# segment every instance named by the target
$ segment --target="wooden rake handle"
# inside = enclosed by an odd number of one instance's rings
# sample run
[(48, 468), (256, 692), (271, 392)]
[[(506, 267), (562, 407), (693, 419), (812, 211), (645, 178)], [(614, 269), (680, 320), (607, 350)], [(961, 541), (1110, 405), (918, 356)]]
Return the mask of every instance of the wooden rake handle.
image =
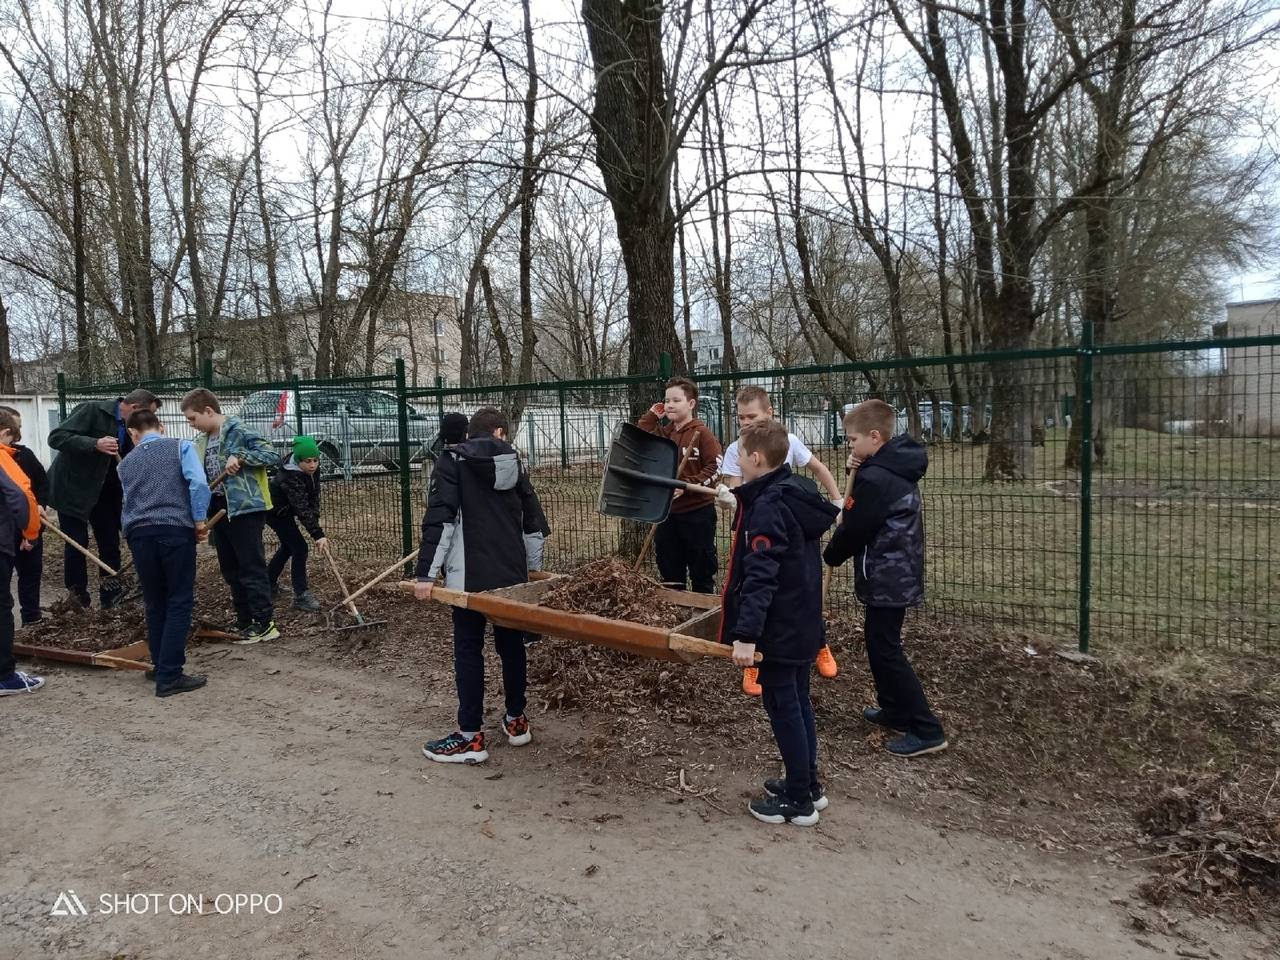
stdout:
[[(657, 524), (651, 524), (633, 568), (637, 571), (641, 569), (656, 534)], [(693, 446), (691, 442), (683, 455), (677, 468), (676, 477), (678, 479), (686, 464), (693, 450)]]
[(118, 577), (118, 572), (106, 564), (95, 554), (77, 542), (64, 532), (53, 522), (42, 516), (41, 521), (42, 525), (51, 530), (67, 544), (72, 547), (83, 555), (111, 577)]
[(322, 551), (340, 587), (343, 597), (343, 604), (351, 615), (359, 621), (360, 615), (354, 603), (330, 549)]
[(415, 561), (421, 550), (416, 550), (395, 562), (347, 597), (346, 599), (353, 602), (373, 587), (387, 578), (404, 564)]

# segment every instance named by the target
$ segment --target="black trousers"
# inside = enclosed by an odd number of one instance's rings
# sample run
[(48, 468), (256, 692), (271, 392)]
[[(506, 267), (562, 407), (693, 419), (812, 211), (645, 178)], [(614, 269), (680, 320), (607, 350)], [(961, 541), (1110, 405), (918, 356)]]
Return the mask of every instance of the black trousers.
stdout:
[(295, 597), (308, 590), (307, 564), (309, 548), (306, 540), (292, 515), (282, 517), (269, 512), (266, 516), (266, 524), (276, 533), (280, 544), (268, 564), (268, 579), (273, 586), (277, 583), (283, 571), (285, 564), (291, 562), (290, 570), (292, 587)]
[(944, 735), (941, 723), (931, 710), (919, 680), (903, 650), (901, 634), (906, 609), (868, 606), (865, 611), (865, 636), (869, 665), (876, 688), (878, 705), (883, 712), (886, 723), (909, 732), (926, 741), (942, 739)]
[(12, 611), (13, 607), (13, 600), (11, 587), (14, 557), (0, 553), (0, 679), (9, 677), (17, 669), (13, 653), (14, 635), (15, 629)]
[(790, 799), (800, 803), (807, 801), (818, 786), (816, 726), (810, 698), (810, 677), (812, 665), (762, 664), (759, 673), (763, 704), (785, 767), (786, 790)]
[(44, 538), (43, 534), (33, 542), (32, 550), (20, 550), (21, 539), (19, 539), (14, 559), (14, 566), (17, 573), (19, 606), (23, 624), (33, 622), (41, 616), (40, 602)]
[(196, 543), (193, 529), (177, 527), (151, 527), (130, 536), (128, 541), (134, 559), (143, 596), (150, 654), (158, 684), (172, 682), (181, 675), (185, 661), (185, 648), (192, 621), (196, 564)]
[[(120, 544), (122, 492), (116, 472), (112, 468), (108, 472), (97, 502), (92, 509), (87, 522), (63, 513), (59, 513), (59, 524), (64, 533), (82, 546), (89, 548), (89, 532), (92, 528), (97, 554), (106, 565), (118, 570), (121, 562)], [(69, 592), (78, 597), (85, 597), (88, 593), (87, 559), (68, 544), (64, 548), (64, 584)], [(110, 605), (119, 594), (119, 589), (105, 590), (99, 585), (100, 600), (104, 606)], [(100, 569), (98, 575), (100, 581), (106, 576)]]
[(715, 578), (718, 571), (718, 560), (716, 546), (717, 513), (713, 503), (687, 512), (673, 514), (656, 528), (654, 543), (656, 559), (661, 581), (676, 589), (685, 589), (686, 580), (690, 582), (693, 592), (715, 593)]
[[(487, 621), (482, 613), (456, 607), (452, 610), (454, 634), (455, 676), (459, 703), (457, 719), (459, 731), (476, 732), (482, 730), (484, 691), (484, 640)], [(523, 714), (526, 707), (527, 662), (523, 631), (493, 625), (495, 646), (501, 660), (506, 713), (514, 718)]]
[[(229, 588), (239, 625), (246, 626), (252, 623), (264, 625), (273, 620), (273, 610), (262, 536), (267, 511), (257, 511), (222, 520), (211, 532), (210, 537), (213, 541), (222, 575)], [(225, 507), (225, 501), (216, 501), (210, 506), (209, 516)]]

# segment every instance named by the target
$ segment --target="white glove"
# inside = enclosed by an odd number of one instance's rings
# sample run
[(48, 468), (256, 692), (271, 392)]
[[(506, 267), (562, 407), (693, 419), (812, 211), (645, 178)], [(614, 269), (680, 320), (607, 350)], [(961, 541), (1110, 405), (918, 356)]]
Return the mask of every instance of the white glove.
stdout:
[(845, 505), (845, 498), (841, 497), (836, 497), (831, 499), (831, 503), (839, 509), (843, 510)]
[(731, 488), (722, 483), (717, 486), (716, 491), (716, 501), (717, 505), (724, 509), (734, 509), (737, 503), (736, 498)]

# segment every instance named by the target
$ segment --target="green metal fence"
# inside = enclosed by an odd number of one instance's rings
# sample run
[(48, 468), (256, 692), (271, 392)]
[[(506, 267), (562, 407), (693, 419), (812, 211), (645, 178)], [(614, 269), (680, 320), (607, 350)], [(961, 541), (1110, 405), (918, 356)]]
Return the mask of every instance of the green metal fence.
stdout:
[[(1018, 627), (1037, 634), (1075, 639), (1082, 648), (1116, 645), (1280, 653), (1280, 335), (1160, 343), (1108, 345), (701, 375), (699, 412), (725, 444), (736, 436), (734, 394), (746, 382), (768, 389), (777, 415), (843, 478), (842, 408), (869, 396), (883, 397), (899, 409), (899, 430), (915, 432), (929, 443), (930, 467), (923, 483), (927, 537), (928, 611), (937, 616)], [(616, 425), (661, 396), (664, 373), (611, 379), (478, 387), (406, 388), (402, 367), (395, 376), (244, 384), (220, 377), (208, 365), (199, 377), (145, 384), (163, 398), (162, 419), (179, 436), (187, 429), (176, 400), (189, 388), (203, 384), (218, 393), (225, 407), (285, 447), (299, 430), (317, 436), (325, 453), (324, 524), (344, 556), (390, 562), (416, 545), (440, 418), (494, 404), (512, 415), (515, 436), (553, 527), (546, 560), (557, 571), (618, 549), (620, 524), (595, 511), (602, 463)], [(59, 379), (62, 410), (81, 400), (116, 395), (140, 384), (70, 385)], [(1017, 436), (998, 465), (1014, 465), (1023, 476), (1013, 481), (991, 471), (991, 436)], [(837, 614), (853, 609), (848, 568), (838, 572), (832, 595)], [(728, 517), (721, 527), (722, 560), (728, 532)]]

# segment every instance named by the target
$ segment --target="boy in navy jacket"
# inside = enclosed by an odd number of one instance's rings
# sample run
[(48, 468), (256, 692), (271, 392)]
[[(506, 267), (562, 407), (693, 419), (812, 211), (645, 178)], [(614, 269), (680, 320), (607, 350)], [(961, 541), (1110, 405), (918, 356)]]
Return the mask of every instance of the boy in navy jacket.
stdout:
[(757, 648), (763, 656), (758, 670), (763, 700), (785, 768), (786, 777), (765, 781), (765, 795), (749, 802), (749, 813), (765, 823), (815, 825), (828, 802), (818, 781), (816, 728), (809, 693), (810, 674), (824, 638), (819, 540), (838, 514), (837, 508), (819, 494), (813, 481), (795, 476), (784, 461), (790, 444), (785, 426), (771, 419), (749, 425), (740, 434), (740, 466), (744, 482), (732, 492), (739, 499), (734, 522), (732, 551), (722, 601), (721, 641), (733, 641), (733, 661), (740, 666), (752, 666)]
[(916, 674), (902, 649), (901, 632), (906, 608), (920, 604), (924, 598), (924, 533), (919, 482), (928, 467), (925, 447), (907, 436), (893, 436), (897, 416), (892, 406), (878, 399), (858, 403), (845, 417), (845, 428), (852, 450), (848, 467), (856, 472), (852, 494), (822, 558), (833, 568), (854, 557), (856, 597), (865, 605), (865, 638), (869, 663), (876, 687), (878, 706), (863, 708), (866, 721), (904, 734), (886, 745), (890, 753), (908, 758), (941, 751), (949, 746), (938, 718), (932, 712)]

